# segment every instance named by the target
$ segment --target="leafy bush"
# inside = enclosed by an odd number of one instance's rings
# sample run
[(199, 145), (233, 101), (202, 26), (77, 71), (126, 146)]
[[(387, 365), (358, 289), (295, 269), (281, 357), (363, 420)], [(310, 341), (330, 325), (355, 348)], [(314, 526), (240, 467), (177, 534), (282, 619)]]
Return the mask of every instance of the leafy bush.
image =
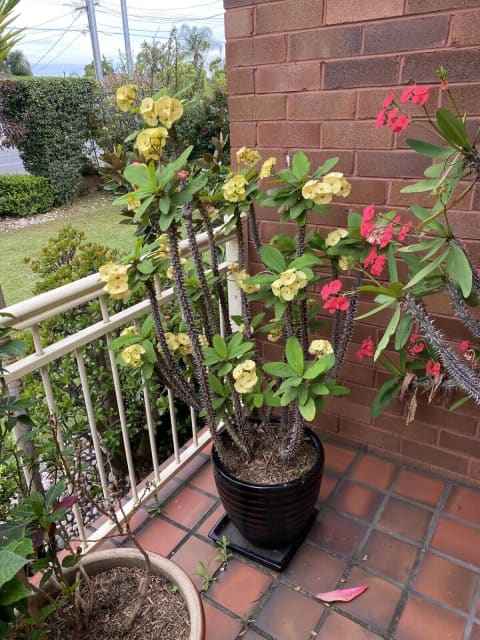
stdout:
[(54, 198), (49, 182), (46, 178), (27, 175), (0, 175), (0, 215), (7, 216), (26, 216), (38, 213), (45, 213), (52, 207)]
[(97, 125), (96, 118), (96, 106), (101, 96), (101, 89), (94, 81), (84, 78), (26, 78), (17, 78), (13, 81), (3, 81), (0, 93), (0, 118), (6, 125), (5, 133), (18, 148), (26, 169), (35, 176), (42, 176), (48, 179), (53, 190), (55, 205), (71, 201), (76, 194), (84, 162), (85, 146), (88, 139), (94, 136)]

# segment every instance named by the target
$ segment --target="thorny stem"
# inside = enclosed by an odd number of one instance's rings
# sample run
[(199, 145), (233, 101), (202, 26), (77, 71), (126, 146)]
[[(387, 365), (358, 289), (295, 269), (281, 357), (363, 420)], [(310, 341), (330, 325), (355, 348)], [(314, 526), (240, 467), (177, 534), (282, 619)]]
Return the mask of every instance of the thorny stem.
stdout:
[[(236, 228), (238, 247), (238, 261), (239, 271), (240, 271), (246, 268), (245, 241), (244, 237), (242, 220), (239, 215), (236, 220)], [(252, 337), (251, 330), (251, 314), (250, 305), (246, 293), (240, 288), (240, 295), (242, 315), (244, 322), (244, 334), (248, 341)]]
[(293, 336), (295, 332), (294, 331), (293, 317), (292, 310), (292, 304), (290, 301), (287, 305), (285, 312), (285, 333), (287, 338)]
[(236, 429), (237, 428), (241, 435), (239, 446), (244, 449), (247, 454), (250, 458), (253, 456), (253, 452), (250, 441), (247, 425), (244, 414), (244, 412), (239, 395), (235, 389), (233, 376), (229, 373), (227, 379), (231, 388), (232, 399), (233, 403), (235, 420), (234, 419)]
[(249, 208), (249, 221), (253, 242), (258, 255), (261, 247), (261, 243), (259, 235), (258, 224), (253, 204)]
[(172, 356), (166, 340), (163, 325), (157, 304), (154, 285), (151, 280), (147, 280), (145, 284), (150, 303), (152, 315), (154, 323), (156, 337), (163, 353), (159, 354), (157, 349), (157, 359), (161, 360), (162, 366), (159, 367), (162, 377), (175, 394), (186, 404), (193, 407), (197, 410), (201, 410), (201, 404), (191, 388), (186, 381), (182, 372), (177, 362)]
[(300, 413), (298, 405), (298, 401), (296, 401), (293, 408), (293, 419), (289, 436), (289, 441), (285, 453), (285, 461), (291, 461), (297, 452), (302, 440), (305, 426), (304, 420)]
[(446, 276), (445, 281), (446, 289), (451, 299), (454, 310), (457, 316), (460, 317), (464, 324), (471, 334), (477, 338), (480, 338), (480, 322), (477, 320), (470, 314), (462, 296), (453, 282)]

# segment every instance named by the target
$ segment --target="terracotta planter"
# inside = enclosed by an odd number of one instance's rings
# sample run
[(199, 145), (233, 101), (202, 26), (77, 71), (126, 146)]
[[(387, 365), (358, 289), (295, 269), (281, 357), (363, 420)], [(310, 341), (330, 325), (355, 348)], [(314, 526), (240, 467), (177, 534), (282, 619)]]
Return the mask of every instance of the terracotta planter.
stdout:
[(324, 466), (324, 452), (322, 444), (314, 432), (307, 429), (306, 434), (316, 451), (317, 456), (315, 464), (307, 473), (297, 479), (285, 483), (270, 485), (259, 485), (237, 479), (226, 471), (214, 449), (212, 453), (212, 460), (215, 482), (222, 502), (226, 512), (237, 529), (248, 541), (261, 547), (274, 548), (290, 543), (300, 536), (312, 517), (319, 492)]
[[(163, 576), (176, 585), (184, 600), (188, 609), (190, 619), (191, 629), (189, 640), (205, 640), (205, 625), (202, 601), (194, 585), (187, 574), (175, 563), (157, 554), (149, 553), (152, 575)], [(80, 561), (90, 577), (117, 567), (137, 568), (144, 569), (144, 559), (141, 553), (135, 549), (122, 549), (93, 552), (87, 555)], [(78, 569), (74, 567), (65, 572), (68, 580), (73, 582)], [(55, 590), (53, 583), (48, 586), (48, 590)]]

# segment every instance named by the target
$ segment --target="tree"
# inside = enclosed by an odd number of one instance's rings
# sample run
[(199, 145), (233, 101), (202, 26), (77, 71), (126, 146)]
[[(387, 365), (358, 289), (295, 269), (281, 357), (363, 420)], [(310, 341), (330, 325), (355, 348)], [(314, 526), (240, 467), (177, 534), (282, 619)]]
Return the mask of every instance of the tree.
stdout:
[(17, 16), (12, 16), (11, 14), (13, 10), (19, 2), (19, 0), (0, 0), (0, 65), (5, 60), (10, 51), (21, 39), (22, 29), (12, 29), (8, 32), (6, 31), (11, 23), (15, 20)]
[[(102, 56), (102, 71), (104, 76), (114, 73), (114, 69), (113, 65), (112, 60)], [(96, 79), (96, 76), (94, 63), (93, 61), (84, 66), (84, 77)]]
[(29, 62), (21, 50), (16, 49), (10, 51), (6, 58), (4, 63), (3, 68), (14, 76), (33, 76), (32, 72), (31, 67)]
[(197, 69), (203, 68), (208, 53), (212, 47), (213, 43), (213, 34), (210, 28), (207, 27), (199, 28), (195, 26), (191, 27), (187, 24), (183, 24), (180, 29), (178, 38), (182, 46), (182, 50), (191, 61)]

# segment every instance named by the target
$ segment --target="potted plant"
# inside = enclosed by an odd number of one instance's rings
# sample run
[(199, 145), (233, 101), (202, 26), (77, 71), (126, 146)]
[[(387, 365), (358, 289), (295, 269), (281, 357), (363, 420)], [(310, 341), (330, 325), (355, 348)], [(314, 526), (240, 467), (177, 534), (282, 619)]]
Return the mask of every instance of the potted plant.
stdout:
[[(216, 152), (196, 162), (190, 161), (191, 147), (176, 155), (175, 123), (183, 114), (182, 102), (161, 92), (140, 100), (133, 84), (116, 91), (119, 108), (139, 115), (144, 126), (130, 135), (137, 153), (122, 173), (131, 189), (115, 201), (126, 208), (133, 224), (137, 225), (135, 249), (122, 265), (108, 263), (99, 270), (106, 291), (118, 299), (143, 286), (151, 302), (151, 314), (141, 327), (127, 327), (111, 346), (119, 352), (119, 361), (149, 377), (155, 374), (176, 396), (203, 417), (214, 442), (213, 466), (221, 497), (235, 525), (247, 539), (264, 546), (275, 546), (297, 538), (314, 511), (323, 469), (323, 449), (315, 434), (304, 427), (321, 412), (325, 397), (349, 392), (334, 380), (335, 356), (331, 343), (312, 333), (320, 326), (316, 315), (320, 306), (308, 296), (326, 278), (318, 275), (317, 268), (331, 265), (323, 242), (306, 234), (309, 212), (326, 213), (332, 198), (348, 196), (351, 187), (341, 173), (332, 171), (338, 159), (331, 159), (314, 171), (304, 153), (294, 154), (291, 167), (274, 173), (275, 158), (262, 162), (257, 152), (243, 147), (237, 154), (237, 172), (226, 173), (221, 161), (221, 144), (218, 140)], [(254, 204), (278, 210), (281, 221), (295, 224), (296, 237), (278, 236), (273, 244), (261, 244), (255, 214)], [(337, 317), (335, 333), (340, 334), (341, 322), (353, 299), (340, 295), (336, 285), (327, 282), (320, 291)], [(215, 242), (216, 235), (232, 233), (236, 236), (238, 251), (225, 274)], [(156, 285), (169, 277), (175, 293), (175, 303), (166, 307), (158, 304)], [(230, 318), (226, 296), (226, 283), (237, 283), (241, 313)], [(246, 219), (260, 271), (251, 277), (247, 270)], [(262, 336), (276, 346), (275, 361), (264, 361)], [(182, 255), (185, 243), (192, 253), (188, 262)], [(244, 505), (231, 505), (234, 493)], [(274, 503), (270, 492), (283, 495)]]

